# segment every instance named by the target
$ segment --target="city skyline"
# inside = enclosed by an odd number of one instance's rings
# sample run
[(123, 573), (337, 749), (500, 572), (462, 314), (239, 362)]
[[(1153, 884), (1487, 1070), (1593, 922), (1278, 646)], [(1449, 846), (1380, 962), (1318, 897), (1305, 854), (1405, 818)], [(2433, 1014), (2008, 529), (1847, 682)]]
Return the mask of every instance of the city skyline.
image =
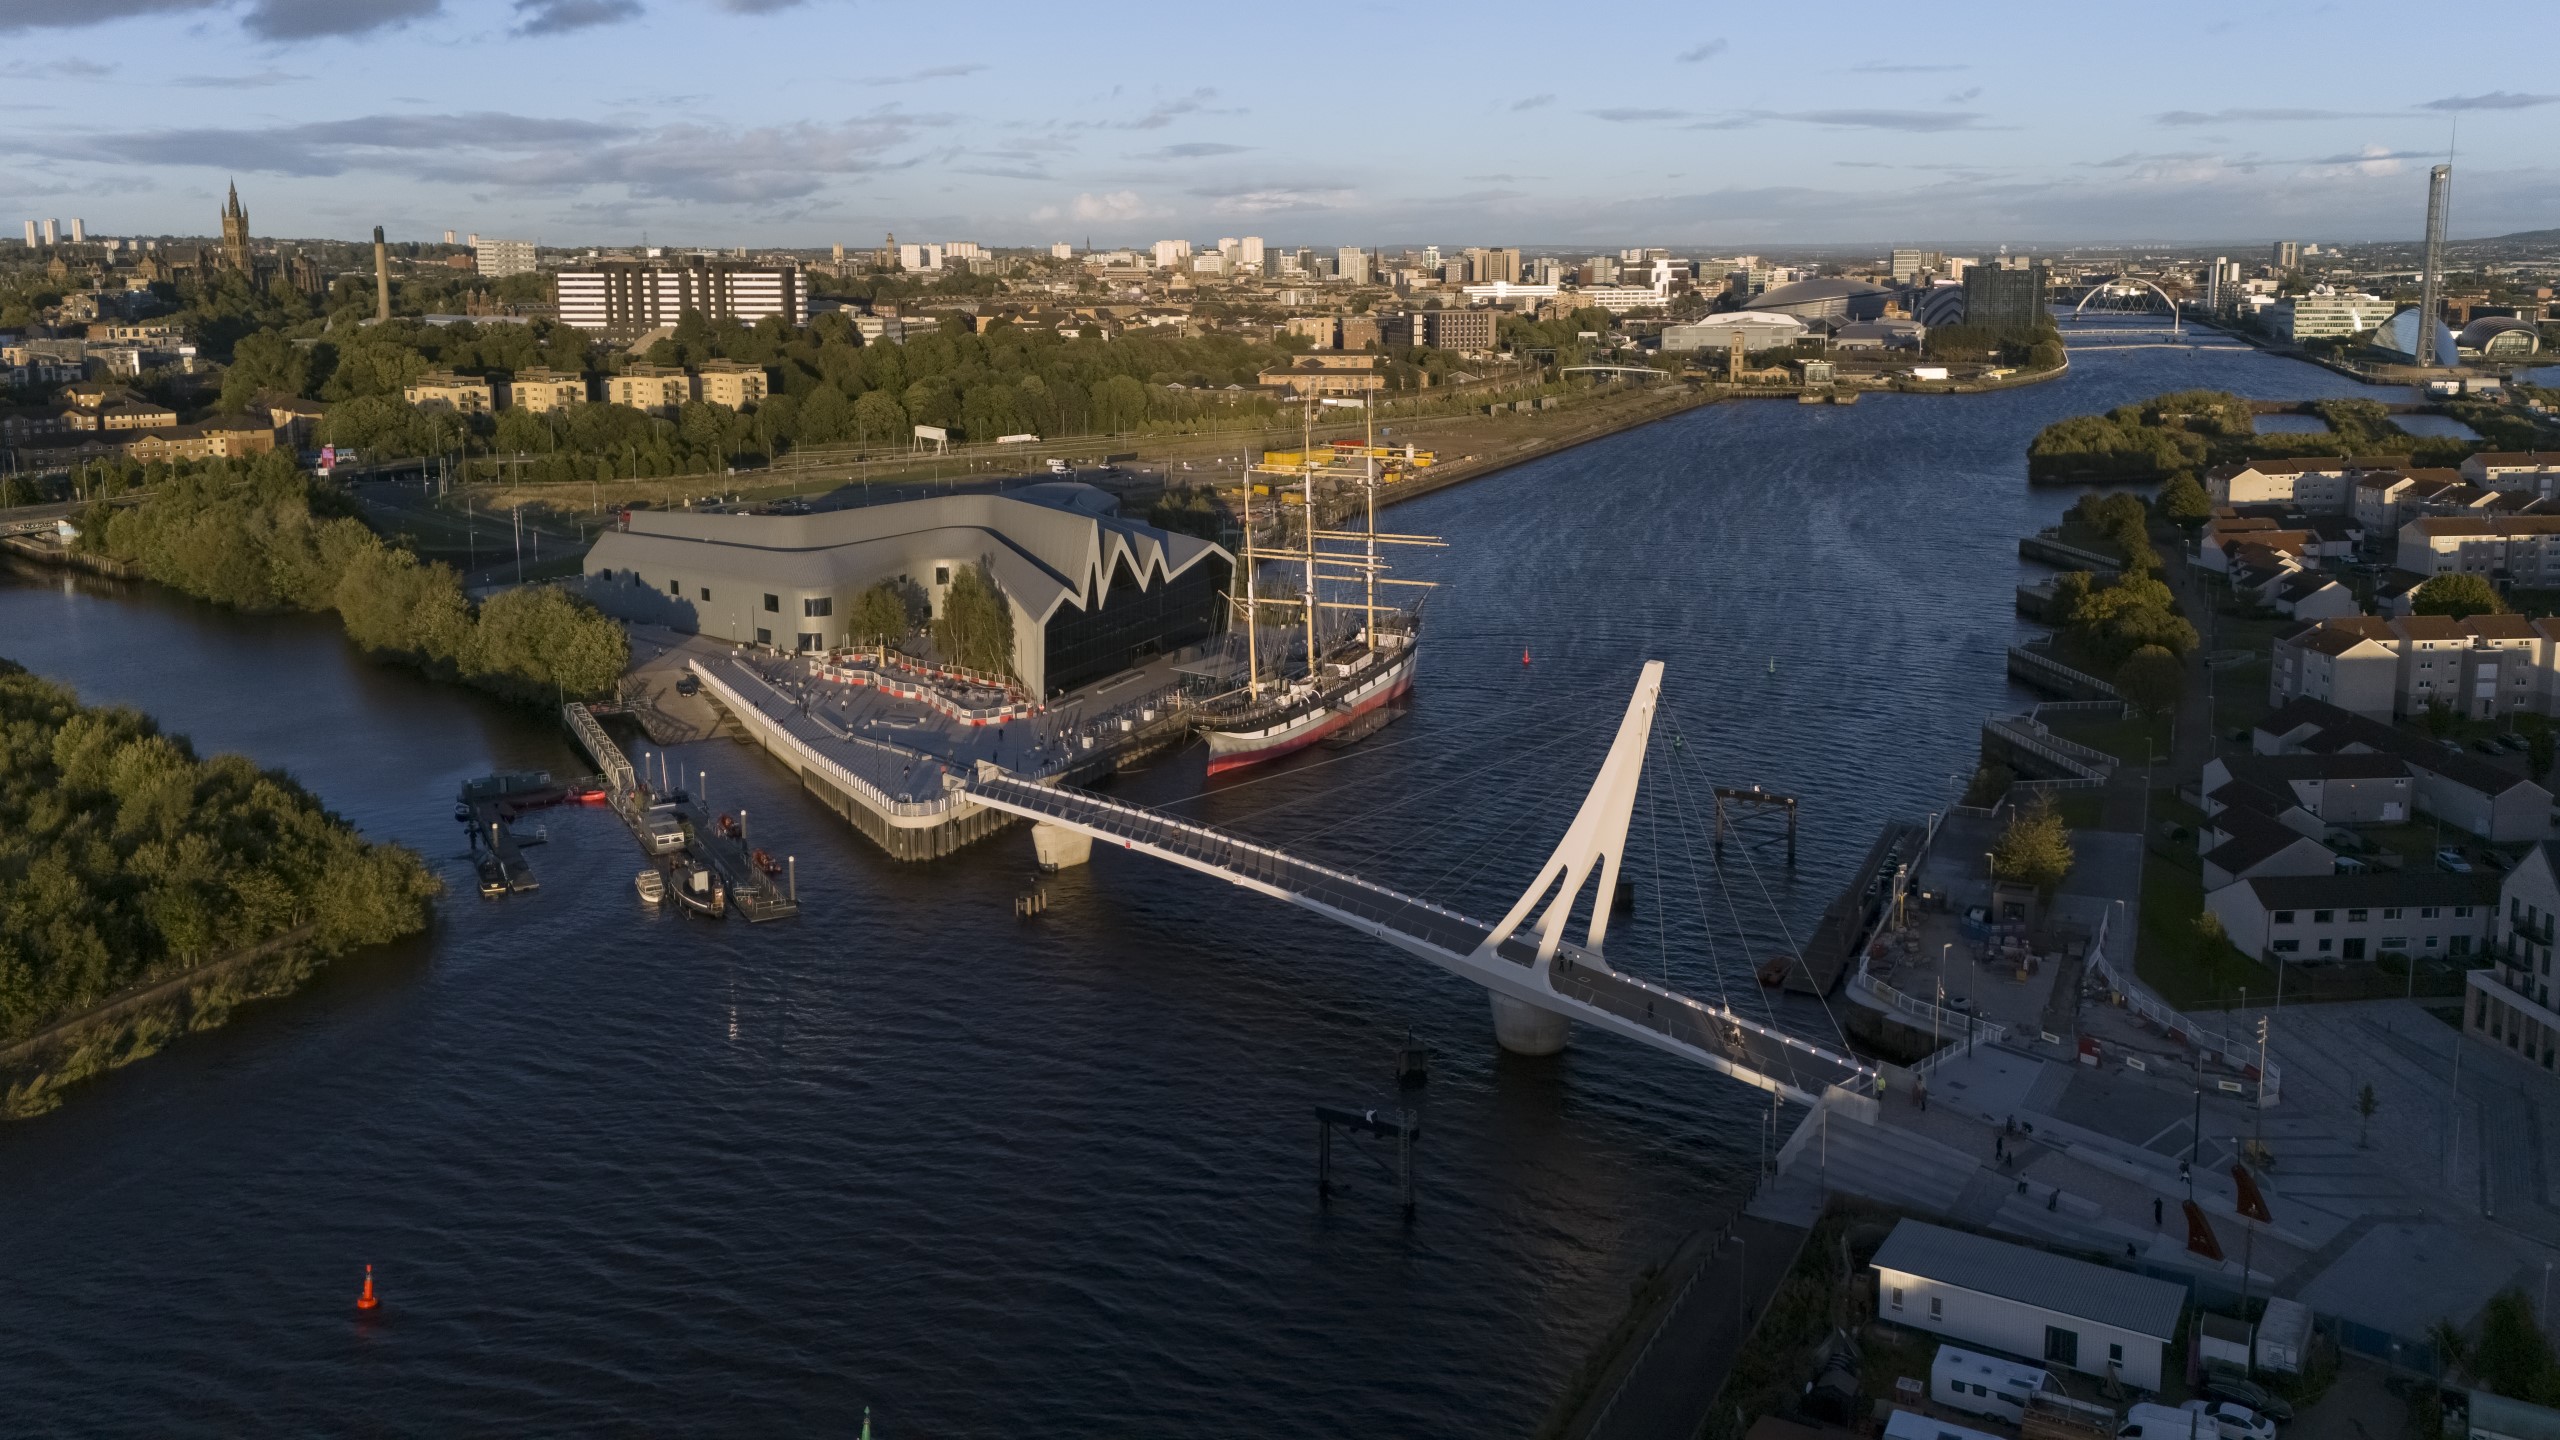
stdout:
[[(226, 185), (241, 183), (265, 235), (435, 239), (448, 229), (567, 245), (873, 245), (883, 232), (1014, 245), (1256, 233), (1292, 243), (1403, 244), (1481, 237), (1558, 247), (1631, 243), (1733, 246), (1962, 242), (2219, 244), (2293, 235), (2330, 242), (2416, 238), (2427, 171), (2459, 137), (2452, 233), (2464, 238), (2548, 227), (2560, 209), (2560, 173), (2533, 154), (2560, 97), (2537, 87), (2529, 46), (2447, 57), (2424, 78), (2339, 86), (2333, 65), (2287, 61), (2399, 23), (2376, 5), (2230, 19), (2203, 6), (2168, 7), (2137, 35), (2112, 20), (2021, 10), (1916, 33), (1884, 7), (1849, 7), (1824, 23), (1663, 8), (1606, 31), (1558, 29), (1544, 11), (1490, 11), (1475, 28), (1380, 11), (1313, 35), (1292, 59), (1293, 27), (1247, 18), (1123, 25), (977, 24), (807, 0), (106, 0), (79, 10), (0, 0), (15, 153), (0, 165), (0, 204), (18, 216), (82, 216), (92, 234), (207, 234)], [(2467, 34), (2523, 33), (2534, 12), (2493, 4)], [(1577, 43), (1609, 66), (1571, 64)]]

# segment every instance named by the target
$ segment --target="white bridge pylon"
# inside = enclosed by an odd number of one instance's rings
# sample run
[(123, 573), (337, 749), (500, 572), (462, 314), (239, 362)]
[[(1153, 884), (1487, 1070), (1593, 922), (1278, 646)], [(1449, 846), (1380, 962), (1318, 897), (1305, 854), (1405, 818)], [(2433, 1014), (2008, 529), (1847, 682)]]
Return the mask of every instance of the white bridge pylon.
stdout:
[[(1662, 664), (1648, 661), (1596, 782), (1555, 851), (1511, 911), (1495, 925), (1224, 831), (1121, 804), (1084, 791), (1029, 782), (982, 763), (974, 777), (950, 782), (977, 803), (1092, 838), (1106, 846), (1158, 858), (1306, 909), (1416, 955), (1485, 987), (1492, 995), (1496, 1034), (1506, 1049), (1550, 1054), (1563, 1046), (1570, 1024), (1578, 1022), (1662, 1049), (1759, 1088), (1810, 1106), (1832, 1085), (1871, 1093), (1879, 1075), (1874, 1064), (1812, 1044), (1718, 1003), (1704, 1002), (1610, 967), (1601, 956), (1624, 847), (1660, 693)], [(1599, 873), (1583, 945), (1564, 938), (1572, 910), (1596, 867)], [(1538, 917), (1529, 937), (1518, 933), (1534, 912)]]

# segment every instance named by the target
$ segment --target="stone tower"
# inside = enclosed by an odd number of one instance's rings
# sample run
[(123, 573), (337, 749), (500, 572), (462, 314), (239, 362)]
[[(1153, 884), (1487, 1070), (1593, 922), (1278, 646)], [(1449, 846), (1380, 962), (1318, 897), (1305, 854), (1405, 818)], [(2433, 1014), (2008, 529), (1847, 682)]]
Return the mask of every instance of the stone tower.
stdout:
[(223, 267), (245, 275), (253, 274), (253, 268), (248, 217), (239, 199), (235, 182), (231, 188), (221, 216), (221, 246)]

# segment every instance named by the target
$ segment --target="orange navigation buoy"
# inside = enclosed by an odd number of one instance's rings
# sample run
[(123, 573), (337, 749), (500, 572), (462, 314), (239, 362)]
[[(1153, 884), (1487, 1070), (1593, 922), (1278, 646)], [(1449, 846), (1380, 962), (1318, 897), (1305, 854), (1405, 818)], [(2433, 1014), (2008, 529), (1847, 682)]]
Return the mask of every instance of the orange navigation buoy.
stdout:
[(1529, 648), (1524, 646), (1521, 662), (1524, 666), (1531, 664), (1531, 656)]
[(372, 1268), (369, 1262), (365, 1267), (365, 1276), (357, 1307), (360, 1311), (371, 1311), (378, 1308), (379, 1302), (374, 1291)]

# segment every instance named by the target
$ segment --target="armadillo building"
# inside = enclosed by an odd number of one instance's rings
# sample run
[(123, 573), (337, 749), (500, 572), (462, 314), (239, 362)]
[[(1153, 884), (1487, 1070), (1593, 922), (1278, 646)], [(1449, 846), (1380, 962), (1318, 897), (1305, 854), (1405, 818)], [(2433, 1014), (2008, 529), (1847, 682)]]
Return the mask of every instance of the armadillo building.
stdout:
[(854, 598), (881, 582), (895, 583), (938, 616), (956, 573), (982, 565), (1013, 617), (1015, 670), (1032, 694), (1052, 697), (1222, 630), (1232, 555), (1214, 543), (1120, 517), (1113, 496), (1088, 485), (1052, 482), (998, 494), (956, 495), (792, 516), (639, 511), (598, 539), (585, 561), (587, 593), (608, 613), (742, 643), (809, 652), (846, 645)]

